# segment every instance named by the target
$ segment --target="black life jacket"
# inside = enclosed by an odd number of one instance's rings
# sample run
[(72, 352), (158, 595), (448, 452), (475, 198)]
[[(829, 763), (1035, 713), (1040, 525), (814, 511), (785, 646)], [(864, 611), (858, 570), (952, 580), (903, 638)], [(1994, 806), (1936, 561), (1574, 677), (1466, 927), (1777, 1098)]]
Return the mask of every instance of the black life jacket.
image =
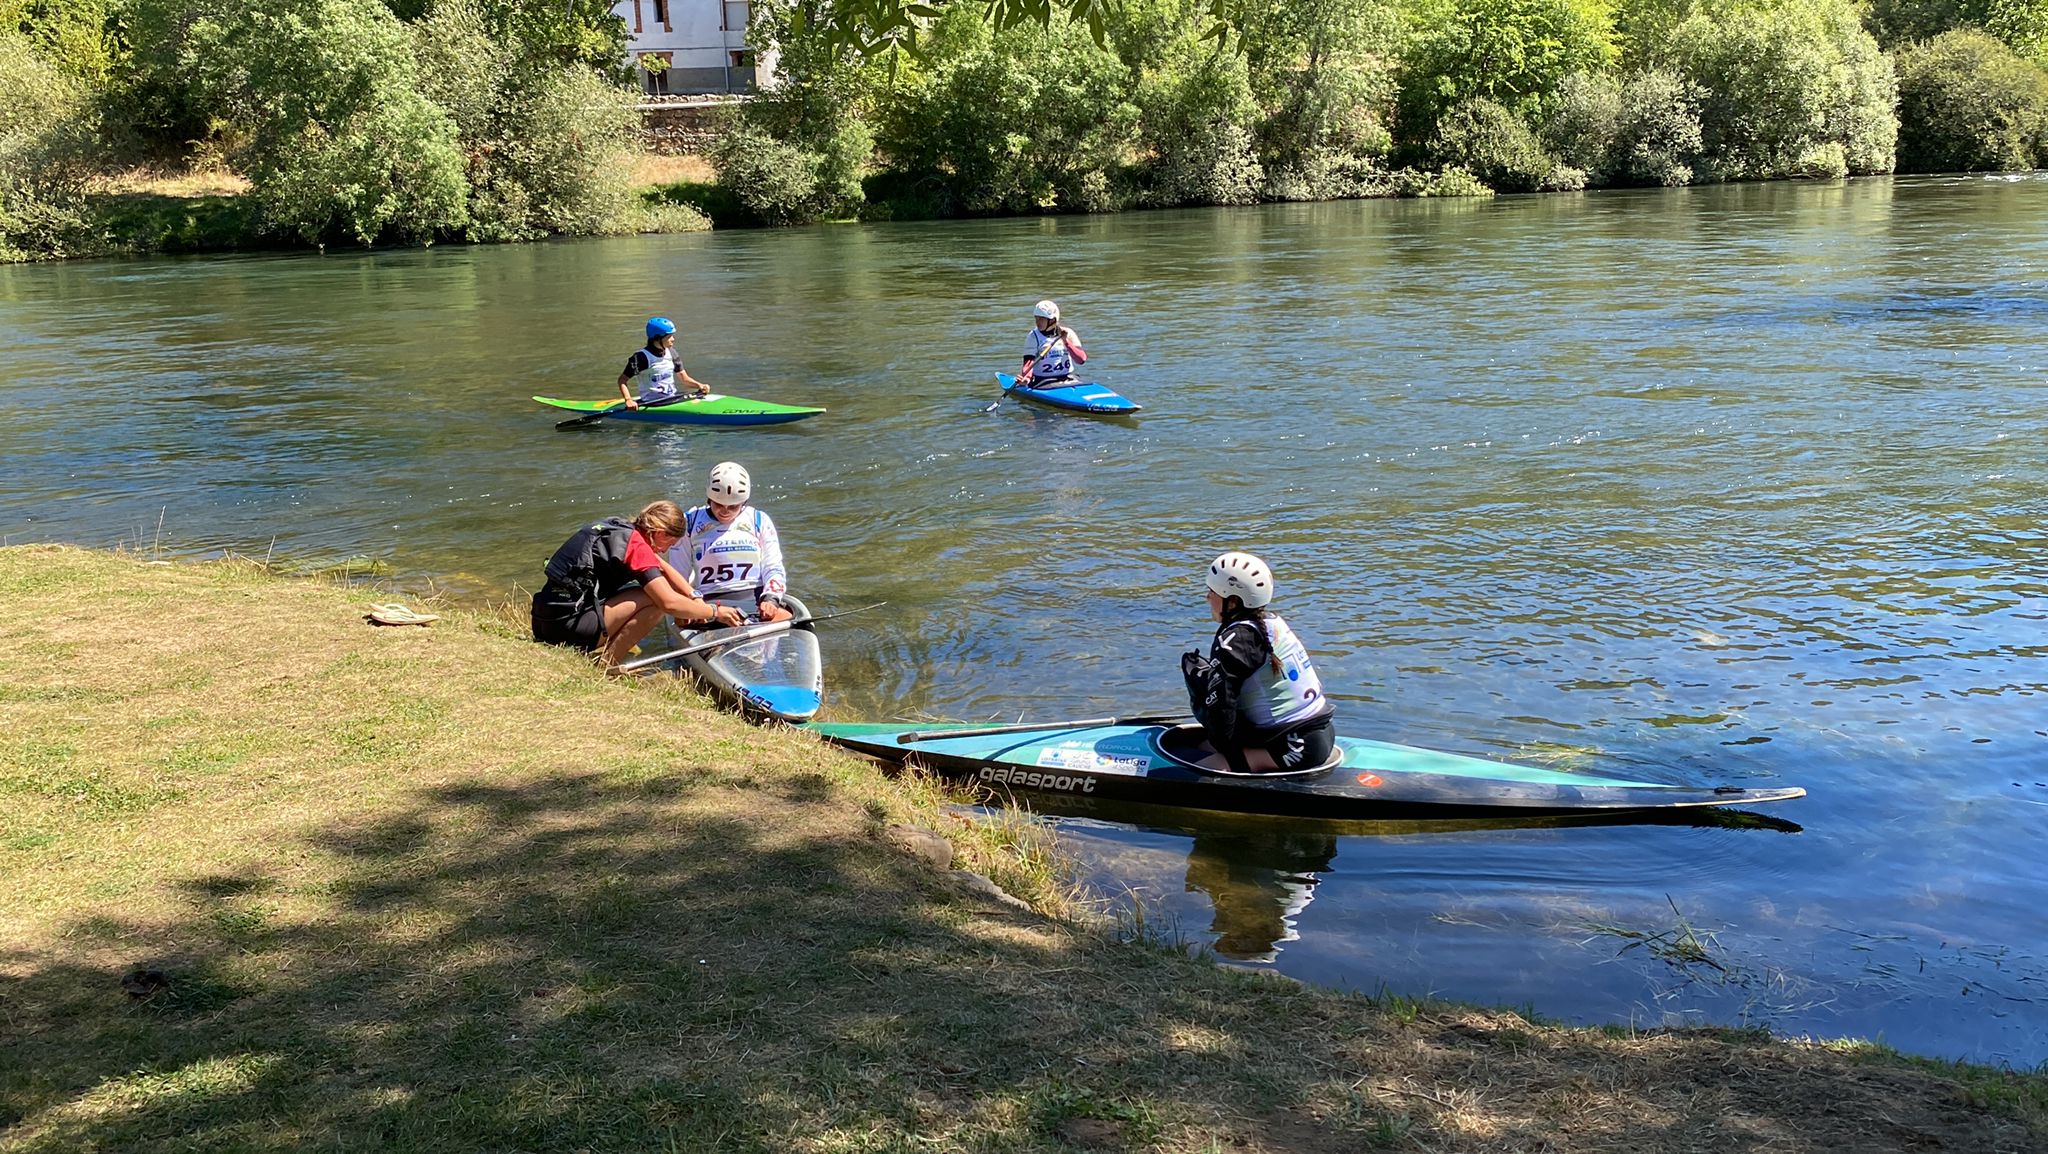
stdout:
[(561, 607), (579, 612), (601, 606), (634, 578), (625, 565), (626, 552), (634, 527), (629, 520), (613, 517), (589, 525), (577, 531), (556, 551), (544, 567), (548, 585), (542, 594)]

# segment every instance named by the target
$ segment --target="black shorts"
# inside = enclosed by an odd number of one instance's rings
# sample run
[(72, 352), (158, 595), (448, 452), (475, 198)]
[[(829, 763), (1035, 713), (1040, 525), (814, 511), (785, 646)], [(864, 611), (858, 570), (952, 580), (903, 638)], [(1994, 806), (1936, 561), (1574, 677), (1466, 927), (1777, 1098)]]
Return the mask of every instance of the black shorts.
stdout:
[(1335, 750), (1334, 713), (1318, 719), (1268, 736), (1257, 736), (1236, 749), (1232, 749), (1219, 742), (1211, 742), (1224, 756), (1234, 771), (1241, 773), (1252, 772), (1244, 760), (1243, 751), (1254, 748), (1263, 750), (1273, 759), (1276, 768), (1271, 773), (1315, 768), (1327, 761)]
[(582, 608), (553, 600), (544, 591), (535, 595), (532, 607), (532, 629), (534, 638), (540, 642), (571, 647), (593, 653), (602, 647), (604, 636), (602, 607)]

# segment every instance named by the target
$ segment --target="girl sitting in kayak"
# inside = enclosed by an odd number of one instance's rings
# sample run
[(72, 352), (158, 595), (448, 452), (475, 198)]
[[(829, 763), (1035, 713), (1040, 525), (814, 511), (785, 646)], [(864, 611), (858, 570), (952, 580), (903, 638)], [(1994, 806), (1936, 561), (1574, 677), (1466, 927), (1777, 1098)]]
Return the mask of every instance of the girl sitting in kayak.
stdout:
[(1041, 300), (1034, 308), (1034, 327), (1027, 340), (1027, 350), (1017, 377), (1018, 386), (1044, 388), (1073, 382), (1074, 366), (1086, 362), (1087, 356), (1073, 330), (1060, 324), (1058, 304), (1050, 300)]
[(693, 595), (688, 581), (664, 560), (661, 554), (681, 537), (686, 520), (680, 507), (666, 500), (649, 503), (632, 522), (612, 517), (577, 530), (555, 553), (546, 566), (546, 583), (532, 601), (532, 626), (535, 640), (595, 652), (606, 667), (618, 665), (667, 613), (689, 623), (739, 625), (744, 614), (729, 606), (716, 606)]
[(1207, 657), (1191, 652), (1183, 655), (1182, 666), (1193, 714), (1233, 772), (1246, 773), (1303, 770), (1323, 765), (1334, 751), (1333, 707), (1325, 697), (1305, 647), (1281, 618), (1267, 609), (1274, 592), (1273, 572), (1261, 559), (1247, 553), (1231, 552), (1218, 557), (1209, 567), (1207, 600), (1212, 616), (1219, 624)]
[(666, 317), (652, 317), (646, 324), (647, 344), (630, 356), (618, 380), (618, 385), (627, 410), (636, 410), (644, 406), (670, 403), (679, 398), (678, 382), (691, 388), (691, 396), (701, 397), (710, 394), (709, 386), (691, 377), (675, 358), (676, 325)]
[(749, 508), (750, 476), (745, 468), (734, 462), (723, 462), (712, 468), (707, 488), (707, 504), (688, 511), (680, 539), (669, 549), (668, 560), (687, 574), (701, 598), (728, 606), (750, 607), (762, 622), (786, 621), (793, 615), (782, 600), (788, 590), (777, 530), (766, 512)]

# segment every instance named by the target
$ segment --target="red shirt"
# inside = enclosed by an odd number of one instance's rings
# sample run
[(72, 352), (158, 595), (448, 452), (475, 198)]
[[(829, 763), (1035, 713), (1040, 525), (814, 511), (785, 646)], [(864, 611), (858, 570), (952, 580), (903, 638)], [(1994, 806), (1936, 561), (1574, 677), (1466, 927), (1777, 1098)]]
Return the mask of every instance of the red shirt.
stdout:
[(625, 565), (644, 586), (663, 575), (658, 554), (637, 528), (630, 535), (625, 556)]

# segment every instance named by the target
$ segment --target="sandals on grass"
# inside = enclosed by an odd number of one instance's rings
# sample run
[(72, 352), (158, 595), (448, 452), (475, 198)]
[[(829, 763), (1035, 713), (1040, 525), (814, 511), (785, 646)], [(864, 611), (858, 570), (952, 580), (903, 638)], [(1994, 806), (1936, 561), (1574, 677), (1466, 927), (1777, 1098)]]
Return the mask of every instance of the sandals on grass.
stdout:
[(425, 626), (440, 619), (438, 615), (419, 613), (400, 603), (373, 603), (366, 618), (375, 625), (402, 626), (412, 625)]

